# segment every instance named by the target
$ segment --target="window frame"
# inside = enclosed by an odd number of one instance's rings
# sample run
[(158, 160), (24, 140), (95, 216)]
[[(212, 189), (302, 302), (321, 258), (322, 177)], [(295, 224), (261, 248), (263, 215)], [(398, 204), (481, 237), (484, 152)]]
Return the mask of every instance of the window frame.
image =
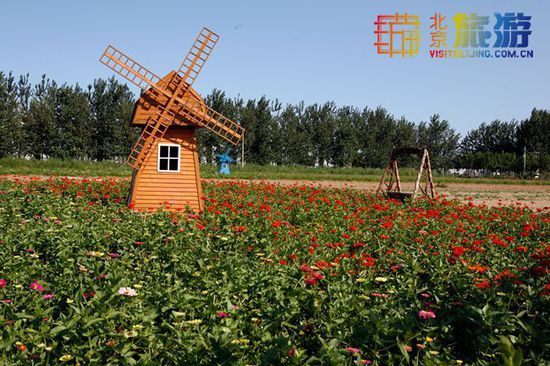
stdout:
[[(157, 172), (160, 173), (179, 173), (181, 169), (180, 170), (181, 158), (181, 147), (179, 144), (171, 143), (159, 143), (158, 145), (157, 156)], [(160, 167), (160, 163), (161, 159), (167, 159), (168, 161), (168, 170), (161, 170)], [(178, 151), (178, 154), (176, 158), (172, 157), (170, 157), (170, 147), (177, 147)], [(161, 153), (160, 155), (161, 147), (165, 147), (164, 146), (168, 147), (168, 157), (165, 157), (161, 158)], [(172, 160), (176, 160), (177, 158), (177, 170), (170, 170), (170, 161)]]

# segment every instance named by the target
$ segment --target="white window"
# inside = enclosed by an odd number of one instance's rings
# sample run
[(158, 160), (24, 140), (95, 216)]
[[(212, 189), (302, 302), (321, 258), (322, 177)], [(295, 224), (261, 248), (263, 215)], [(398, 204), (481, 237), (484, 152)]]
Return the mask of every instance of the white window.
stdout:
[(158, 144), (158, 172), (180, 172), (180, 146), (176, 144)]

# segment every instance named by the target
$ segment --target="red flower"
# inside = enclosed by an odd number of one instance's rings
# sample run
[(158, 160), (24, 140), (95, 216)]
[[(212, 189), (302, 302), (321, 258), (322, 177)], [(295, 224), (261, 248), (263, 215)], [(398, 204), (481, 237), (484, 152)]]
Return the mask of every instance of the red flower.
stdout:
[(302, 264), (299, 269), (304, 272), (310, 272), (313, 270), (306, 264)]
[(483, 289), (486, 289), (491, 288), (491, 282), (488, 280), (480, 282), (479, 281), (476, 285), (476, 287)]
[(317, 279), (316, 279), (312, 277), (305, 279), (305, 284), (309, 286), (313, 286), (317, 284)]
[(459, 257), (463, 255), (465, 251), (465, 248), (460, 246), (459, 246), (452, 248), (452, 254), (455, 256)]
[(324, 279), (324, 275), (318, 272), (313, 272), (312, 275), (312, 277), (316, 279), (316, 280), (320, 280)]

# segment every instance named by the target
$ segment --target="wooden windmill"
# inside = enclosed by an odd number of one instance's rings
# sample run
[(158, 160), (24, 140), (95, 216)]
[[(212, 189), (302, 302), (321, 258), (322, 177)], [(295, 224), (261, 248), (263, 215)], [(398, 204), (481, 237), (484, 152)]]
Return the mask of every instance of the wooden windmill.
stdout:
[[(428, 149), (424, 147), (401, 147), (392, 149), (389, 161), (386, 167), (377, 190), (377, 194), (384, 194), (389, 198), (397, 199), (403, 201), (408, 198), (414, 200), (420, 192), (425, 196), (432, 198), (436, 197), (432, 178), (431, 165)], [(415, 184), (412, 192), (401, 192), (402, 188), (398, 168), (398, 158), (404, 155), (416, 155), (421, 158), (421, 162)], [(421, 181), (424, 174), (424, 182)]]
[(197, 128), (204, 127), (235, 146), (243, 139), (245, 130), (235, 122), (225, 117), (207, 106), (202, 98), (192, 87), (193, 83), (202, 69), (220, 36), (204, 27), (199, 34), (190, 50), (178, 69), (161, 78), (115, 48), (109, 45), (100, 58), (101, 62), (140, 88), (143, 92), (135, 105), (130, 125), (142, 127), (142, 132), (127, 159), (127, 164), (134, 168), (130, 190), (129, 205), (139, 209), (153, 209), (165, 206), (173, 210), (182, 209), (188, 207), (196, 211), (202, 210), (202, 194), (195, 132)]

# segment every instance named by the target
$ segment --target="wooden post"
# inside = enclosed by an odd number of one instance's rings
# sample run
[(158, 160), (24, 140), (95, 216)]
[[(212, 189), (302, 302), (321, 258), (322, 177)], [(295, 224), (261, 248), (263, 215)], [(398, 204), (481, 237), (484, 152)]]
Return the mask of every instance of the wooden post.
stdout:
[(398, 168), (397, 160), (398, 159), (394, 160), (393, 165), (394, 174), (396, 178), (396, 186), (397, 192), (401, 192), (401, 188), (400, 179)]
[(378, 194), (382, 191), (382, 187), (384, 183), (389, 169), (390, 169), (391, 163), (392, 162), (389, 162), (385, 169), (381, 179), (380, 182), (379, 186), (376, 192), (376, 194)]
[(415, 184), (414, 190), (412, 194), (412, 199), (415, 199), (419, 188), (421, 177), (422, 177), (423, 169), (425, 163), (427, 152), (425, 149), (423, 154), (421, 163), (420, 167)]
[(426, 153), (427, 155), (426, 163), (427, 167), (427, 175), (429, 192), (431, 196), (431, 198), (435, 198), (435, 192), (432, 175), (430, 158), (429, 157), (428, 153)]

